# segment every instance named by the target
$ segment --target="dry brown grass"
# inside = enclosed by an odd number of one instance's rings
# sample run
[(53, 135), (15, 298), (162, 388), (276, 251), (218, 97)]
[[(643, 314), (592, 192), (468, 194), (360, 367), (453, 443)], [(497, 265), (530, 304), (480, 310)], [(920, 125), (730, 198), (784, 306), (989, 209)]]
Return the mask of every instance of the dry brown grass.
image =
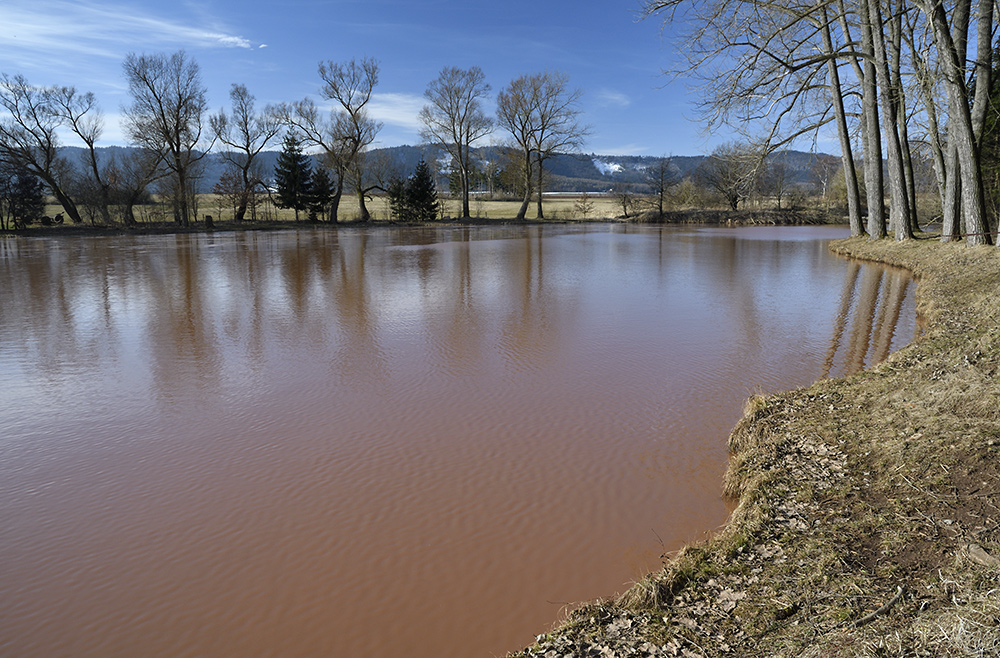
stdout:
[[(592, 208), (586, 217), (581, 217), (577, 207), (578, 198), (562, 197), (546, 198), (543, 203), (545, 218), (551, 220), (590, 219), (588, 220), (612, 219), (622, 214), (621, 206), (612, 198), (595, 196), (589, 196)], [(515, 218), (520, 206), (520, 201), (487, 200), (473, 197), (470, 203), (471, 214), (478, 219), (500, 220)], [(233, 219), (233, 209), (219, 204), (220, 196), (212, 194), (200, 194), (198, 201), (198, 216), (212, 215), (215, 221), (227, 222)], [(356, 221), (360, 215), (360, 206), (355, 195), (345, 195), (341, 201), (338, 213), (339, 220), (343, 222)], [(266, 202), (259, 210), (260, 220), (290, 222), (295, 220), (295, 212), (290, 209), (279, 209)], [(169, 221), (169, 208), (165, 206), (147, 206), (135, 209), (139, 221)], [(374, 221), (387, 221), (390, 217), (389, 207), (385, 198), (378, 196), (365, 204)], [(445, 217), (457, 217), (462, 212), (459, 200), (442, 199)], [(51, 203), (46, 206), (45, 213), (52, 216), (62, 211), (60, 206)], [(536, 205), (533, 201), (526, 216), (529, 220), (536, 216)], [(300, 221), (305, 222), (306, 214), (300, 213)]]

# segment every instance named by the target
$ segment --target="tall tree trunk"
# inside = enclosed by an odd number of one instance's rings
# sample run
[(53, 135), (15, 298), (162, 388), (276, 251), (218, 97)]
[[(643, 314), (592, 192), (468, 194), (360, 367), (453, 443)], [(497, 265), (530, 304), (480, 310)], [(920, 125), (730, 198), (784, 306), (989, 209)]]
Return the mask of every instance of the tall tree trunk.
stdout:
[(466, 168), (464, 166), (461, 172), (462, 218), (466, 219), (471, 217), (470, 204), (470, 187), (469, 174)]
[(891, 82), (884, 32), (884, 24), (878, 0), (867, 0), (868, 12), (868, 26), (871, 31), (873, 52), (875, 57), (875, 66), (878, 84), (881, 88), (882, 114), (886, 144), (889, 174), (890, 210), (890, 224), (896, 241), (912, 238), (908, 197), (906, 193), (902, 152), (898, 129), (898, 110), (897, 93)]
[(538, 167), (537, 172), (537, 206), (536, 219), (544, 219), (543, 210), (543, 176), (544, 172), (543, 165), (543, 160), (541, 152), (538, 152), (537, 163)]
[(100, 196), (98, 209), (104, 224), (111, 224), (109, 187), (101, 180), (100, 171), (94, 146), (90, 140), (86, 141), (88, 149), (88, 158), (92, 174)]
[(50, 178), (42, 178), (49, 186), (57, 201), (66, 213), (71, 221), (75, 224), (82, 223), (83, 220), (75, 203), (69, 196), (64, 193), (60, 187), (56, 184), (54, 180)]
[(961, 239), (961, 184), (956, 133), (957, 129), (957, 122), (949, 122), (947, 152), (945, 163), (945, 186), (942, 204), (942, 230), (941, 241), (946, 242)]
[(330, 216), (329, 220), (331, 224), (338, 224), (338, 219), (339, 207), (343, 192), (343, 183), (339, 183), (336, 191), (333, 195), (331, 199), (329, 212)]
[(187, 192), (188, 183), (186, 166), (181, 163), (179, 158), (175, 158), (175, 169), (177, 180), (177, 188), (175, 192), (175, 220), (183, 227), (188, 227), (190, 222), (189, 210)]
[(517, 220), (524, 220), (530, 201), (532, 188), (531, 171), (531, 150), (525, 150), (524, 153), (524, 196), (517, 215)]
[(460, 146), (460, 152), (464, 155), (460, 164), (462, 195), (462, 218), (467, 219), (471, 217), (470, 206), (470, 155), (467, 147)]
[(862, 91), (864, 143), (865, 151), (865, 177), (868, 207), (868, 231), (870, 239), (875, 240), (884, 238), (886, 233), (883, 182), (881, 136), (880, 132), (877, 99), (876, 66), (873, 60), (874, 52), (872, 29), (868, 7), (868, 0), (863, 0), (860, 4), (860, 20), (862, 35), (862, 49), (866, 56), (863, 64)]
[[(977, 144), (969, 102), (969, 94), (965, 79), (962, 53), (952, 35), (943, 5), (936, 0), (922, 0), (921, 4), (932, 26), (940, 57), (949, 104), (949, 128), (950, 142), (955, 145), (958, 163), (958, 172), (961, 177), (961, 198), (963, 227), (969, 245), (990, 244), (992, 240), (986, 230), (982, 179)], [(955, 6), (955, 13), (968, 14), (971, 0), (959, 0)]]
[[(856, 170), (851, 143), (837, 61), (832, 55), (834, 51), (827, 10), (823, 5), (821, 12), (823, 24), (821, 30), (825, 52), (830, 57), (827, 62), (831, 99), (833, 104), (841, 150), (841, 156), (846, 188), (849, 222), (852, 236), (864, 235), (865, 230), (861, 220), (860, 197)], [(660, 215), (662, 215), (663, 186), (660, 190)]]
[[(911, 50), (911, 59), (913, 63), (927, 120), (928, 143), (930, 148), (942, 210), (946, 207), (945, 203), (948, 169), (945, 159), (944, 149), (940, 137), (941, 132), (938, 118), (937, 105), (933, 90), (933, 82), (926, 57), (917, 51), (916, 44), (913, 40), (908, 40)], [(912, 32), (913, 28), (911, 24), (909, 28)], [(944, 239), (944, 230), (941, 237)]]
[(344, 177), (345, 173), (341, 168), (336, 171), (337, 177), (337, 181), (335, 190), (330, 203), (330, 222), (333, 224), (337, 224), (339, 220), (339, 206), (343, 196), (344, 188)]
[(359, 221), (363, 223), (368, 223), (371, 219), (370, 214), (366, 206), (365, 199), (365, 191), (359, 187), (357, 190), (357, 194), (360, 214)]
[(932, 100), (927, 107), (928, 125), (929, 131), (932, 135), (930, 141), (932, 157), (934, 164), (935, 175), (940, 197), (943, 205), (945, 193), (947, 171), (947, 167), (945, 163), (944, 151), (940, 142), (940, 134), (939, 123), (937, 119), (936, 105)]
[(238, 200), (237, 206), (234, 213), (234, 222), (242, 222), (245, 218), (250, 196), (253, 192), (253, 185), (250, 180), (246, 169), (242, 169), (241, 174), (243, 187)]
[[(917, 212), (917, 202), (915, 176), (912, 157), (912, 151), (909, 144), (907, 123), (905, 119), (899, 123), (899, 125), (905, 181), (906, 192), (909, 208), (909, 215), (911, 238), (914, 231), (920, 230)], [(905, 104), (901, 104), (901, 111), (905, 108)]]
[(977, 50), (975, 66), (976, 81), (971, 116), (973, 129), (977, 146), (977, 155), (981, 144), (986, 116), (990, 102), (989, 97), (992, 84), (993, 36), (992, 32), (994, 12), (994, 0), (979, 0), (977, 7)]
[[(978, 175), (979, 185), (983, 186), (981, 155), (981, 148), (986, 116), (990, 102), (990, 90), (992, 86), (993, 42), (993, 23), (995, 7), (994, 0), (980, 0), (977, 4), (977, 28), (976, 83), (971, 114), (971, 127), (975, 144), (975, 162)], [(989, 227), (984, 198), (982, 218), (976, 227), (971, 221), (966, 224), (968, 233), (979, 232), (983, 233), (981, 244), (992, 244), (992, 238)], [(983, 194), (985, 197), (985, 187), (982, 187)]]
[(888, 21), (890, 36), (888, 55), (890, 63), (890, 82), (895, 94), (897, 118), (897, 127), (900, 145), (903, 171), (903, 183), (908, 205), (909, 238), (919, 229), (917, 213), (917, 201), (911, 150), (908, 137), (908, 119), (906, 109), (906, 102), (901, 73), (902, 47), (902, 0), (895, 0), (895, 5), (891, 10), (891, 15)]
[(123, 211), (123, 221), (126, 227), (131, 227), (137, 224), (134, 213), (134, 207), (138, 200), (138, 194), (134, 195), (131, 194), (126, 197)]

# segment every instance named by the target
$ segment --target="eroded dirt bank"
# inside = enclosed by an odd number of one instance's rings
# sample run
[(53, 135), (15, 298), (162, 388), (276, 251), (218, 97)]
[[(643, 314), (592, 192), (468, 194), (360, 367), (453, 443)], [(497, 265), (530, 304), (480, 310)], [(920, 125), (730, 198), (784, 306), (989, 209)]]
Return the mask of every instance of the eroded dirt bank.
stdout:
[(924, 336), (871, 370), (846, 379), (822, 381), (810, 387), (748, 401), (746, 413), (730, 437), (732, 456), (724, 490), (741, 500), (727, 527), (708, 543), (687, 548), (620, 597), (580, 607), (551, 632), (515, 656), (957, 656), (1000, 656), (1000, 302), (1000, 250), (926, 241), (893, 242), (850, 239), (832, 244), (837, 253), (907, 267), (919, 277), (918, 308), (926, 323)]

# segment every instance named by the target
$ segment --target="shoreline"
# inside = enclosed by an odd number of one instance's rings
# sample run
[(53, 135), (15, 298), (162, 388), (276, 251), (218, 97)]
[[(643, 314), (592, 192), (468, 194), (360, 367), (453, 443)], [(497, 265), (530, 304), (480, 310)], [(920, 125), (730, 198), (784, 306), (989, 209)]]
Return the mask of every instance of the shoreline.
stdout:
[(784, 210), (700, 210), (670, 211), (659, 217), (648, 213), (626, 217), (604, 217), (568, 219), (506, 218), (448, 218), (423, 222), (398, 222), (390, 220), (375, 220), (367, 222), (349, 221), (334, 223), (284, 220), (268, 221), (214, 221), (210, 228), (201, 220), (186, 227), (170, 222), (144, 223), (130, 227), (122, 225), (64, 224), (47, 226), (31, 225), (22, 229), (0, 230), (0, 236), (21, 237), (95, 237), (129, 235), (209, 234), (222, 232), (283, 231), (305, 229), (322, 229), (329, 230), (385, 228), (455, 228), (493, 226), (524, 226), (602, 224), (617, 223), (625, 225), (688, 225), (695, 224), (725, 226), (771, 225), (778, 226), (840, 224), (835, 216), (827, 212)]
[(373, 229), (388, 228), (456, 228), (490, 226), (525, 226), (612, 223), (627, 223), (611, 218), (566, 220), (568, 219), (485, 219), (472, 218), (468, 219), (448, 219), (425, 222), (398, 222), (381, 220), (366, 222), (347, 221), (334, 224), (327, 222), (288, 221), (254, 222), (214, 222), (213, 228), (207, 228), (203, 222), (185, 227), (172, 223), (151, 223), (133, 227), (79, 224), (81, 225), (33, 226), (22, 229), (0, 231), (0, 236), (17, 237), (92, 237), (191, 234), (210, 234), (233, 232), (280, 232), (306, 229), (315, 230)]
[(731, 456), (723, 492), (740, 500), (726, 525), (709, 540), (688, 546), (621, 596), (580, 606), (529, 648), (509, 655), (526, 658), (565, 656), (893, 656), (980, 655), (1000, 648), (1000, 386), (1000, 309), (991, 295), (1000, 287), (1000, 250), (924, 241), (893, 242), (851, 238), (830, 243), (835, 254), (907, 268), (918, 281), (917, 304), (926, 324), (922, 336), (875, 367), (847, 378), (820, 381), (808, 387), (750, 399), (729, 440)]

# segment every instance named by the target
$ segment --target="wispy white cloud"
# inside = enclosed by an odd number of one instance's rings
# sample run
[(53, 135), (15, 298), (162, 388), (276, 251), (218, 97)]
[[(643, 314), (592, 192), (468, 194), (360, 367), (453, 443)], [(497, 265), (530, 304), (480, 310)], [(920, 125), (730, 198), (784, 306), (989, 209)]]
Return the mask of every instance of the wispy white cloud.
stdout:
[(226, 35), (221, 34), (219, 35), (214, 35), (218, 39), (218, 43), (223, 46), (249, 49), (253, 49), (253, 44), (248, 40), (242, 37)]
[(0, 47), (15, 66), (30, 65), (38, 61), (71, 63), (73, 59), (98, 57), (117, 59), (126, 51), (135, 49), (136, 44), (158, 48), (254, 48), (254, 43), (242, 36), (218, 29), (208, 29), (198, 24), (189, 24), (165, 14), (160, 15), (133, 5), (83, 0), (5, 0), (0, 6), (0, 23), (4, 26), (0, 34)]
[(595, 149), (594, 152), (601, 154), (608, 154), (625, 156), (626, 155), (644, 155), (648, 154), (649, 150), (648, 146), (632, 143), (627, 144), (604, 146)]
[(631, 105), (631, 99), (626, 95), (620, 92), (610, 89), (605, 88), (598, 91), (597, 96), (597, 104), (604, 106), (612, 106), (622, 108), (627, 107)]
[(368, 105), (370, 116), (379, 121), (413, 131), (419, 131), (422, 125), (418, 117), (419, 112), (426, 102), (422, 95), (399, 93), (374, 93)]

